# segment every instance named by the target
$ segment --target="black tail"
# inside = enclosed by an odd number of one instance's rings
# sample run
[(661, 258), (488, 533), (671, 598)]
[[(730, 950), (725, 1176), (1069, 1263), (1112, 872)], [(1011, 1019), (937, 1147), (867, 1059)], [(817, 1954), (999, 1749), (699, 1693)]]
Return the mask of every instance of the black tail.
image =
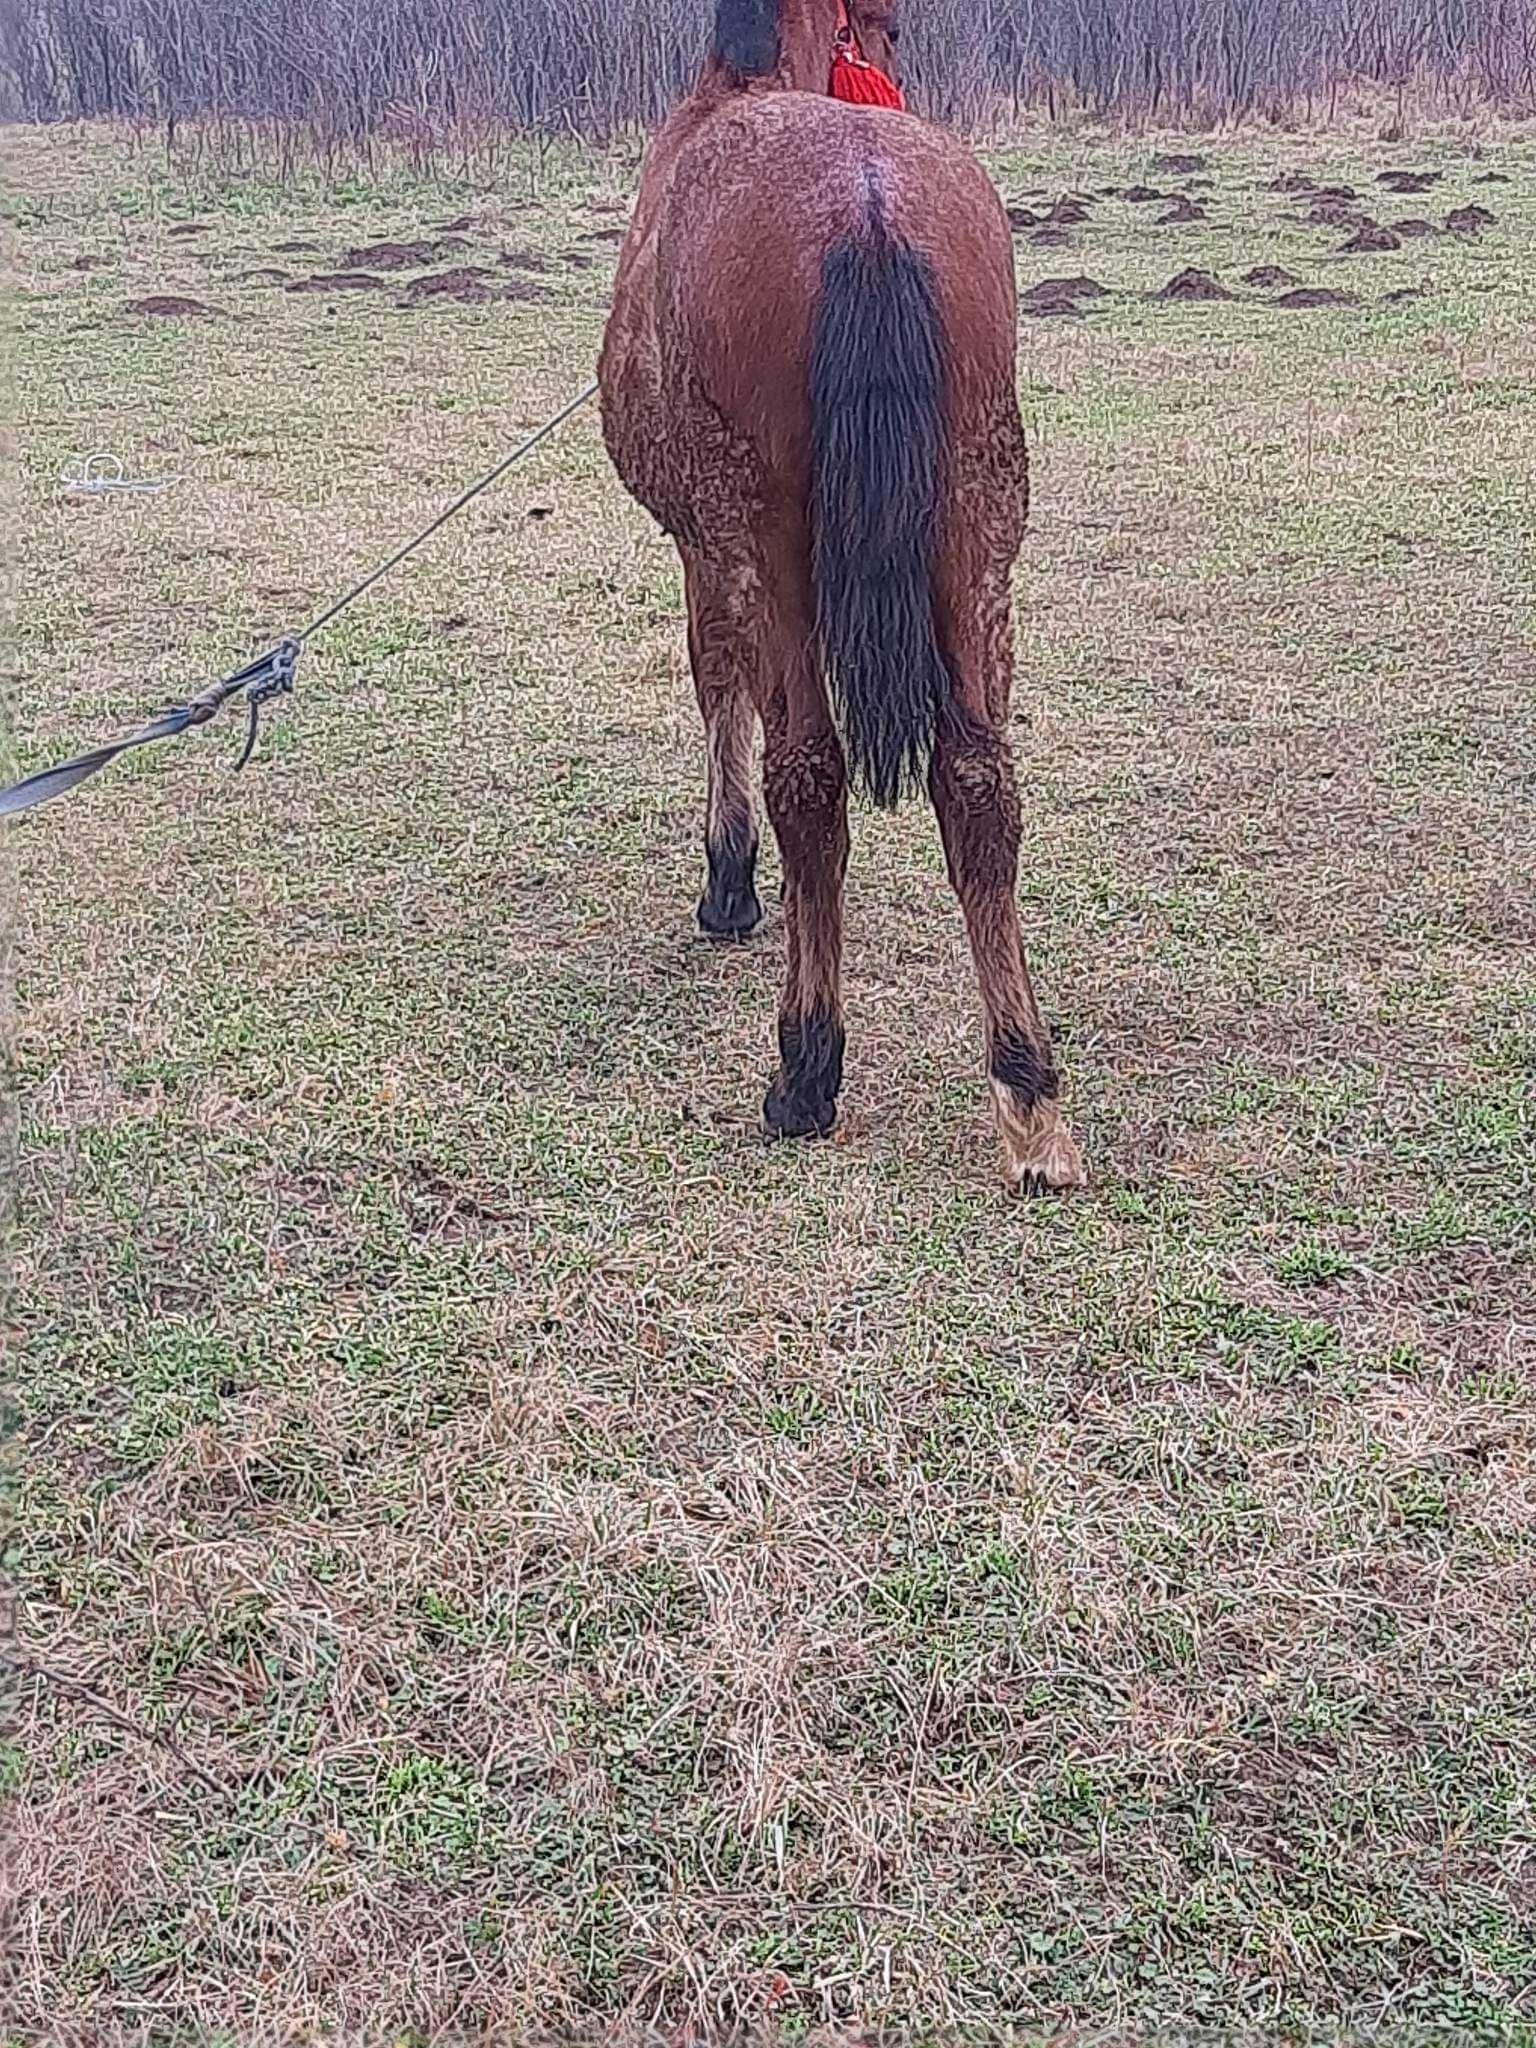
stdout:
[(945, 459), (943, 332), (932, 271), (925, 260), (877, 227), (870, 241), (841, 240), (826, 257), (812, 353), (812, 582), (820, 652), (854, 780), (881, 806), (894, 806), (904, 789), (924, 782), (938, 726), (950, 699), (950, 677), (936, 639), (932, 587)]

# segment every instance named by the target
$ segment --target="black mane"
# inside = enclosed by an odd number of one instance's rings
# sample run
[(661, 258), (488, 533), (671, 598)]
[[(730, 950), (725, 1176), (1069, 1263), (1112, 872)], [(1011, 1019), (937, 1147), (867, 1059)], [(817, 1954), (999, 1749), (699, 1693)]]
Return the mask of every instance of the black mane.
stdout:
[(780, 56), (776, 0), (717, 0), (714, 41), (714, 51), (720, 62), (729, 70), (743, 77), (764, 77), (776, 69)]

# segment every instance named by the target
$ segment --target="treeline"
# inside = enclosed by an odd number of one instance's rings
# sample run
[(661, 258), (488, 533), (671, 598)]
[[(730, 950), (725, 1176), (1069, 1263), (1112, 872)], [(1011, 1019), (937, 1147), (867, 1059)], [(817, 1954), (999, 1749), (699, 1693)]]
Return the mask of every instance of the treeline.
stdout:
[[(658, 118), (694, 75), (707, 35), (713, 0), (0, 0), (0, 90), (10, 119), (110, 118), (140, 122), (237, 124), (303, 133), (322, 155), (363, 151), (387, 137), (427, 152), (475, 148), (508, 129), (599, 138)], [(1195, 127), (1246, 116), (1327, 118), (1343, 92), (1368, 86), (1451, 106), (1536, 110), (1536, 0), (909, 0), (902, 21), (904, 63), (917, 104), (959, 124), (980, 127), (1035, 108)]]

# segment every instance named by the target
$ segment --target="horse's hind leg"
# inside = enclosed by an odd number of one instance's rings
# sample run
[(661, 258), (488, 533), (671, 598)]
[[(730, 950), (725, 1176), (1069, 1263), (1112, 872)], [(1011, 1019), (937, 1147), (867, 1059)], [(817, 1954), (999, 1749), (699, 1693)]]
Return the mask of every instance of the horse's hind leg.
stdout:
[(769, 596), (764, 616), (764, 793), (782, 861), (786, 961), (778, 1025), (779, 1066), (763, 1105), (768, 1131), (781, 1136), (826, 1136), (834, 1126), (843, 1070), (844, 1036), (841, 990), (843, 891), (849, 849), (846, 763), (815, 662), (804, 568), (793, 552), (784, 587)]
[(708, 780), (705, 838), (708, 880), (697, 910), (700, 928), (713, 939), (745, 940), (756, 927), (763, 912), (754, 886), (758, 836), (751, 782), (756, 721), (754, 694), (757, 660), (756, 628), (750, 613), (751, 592), (743, 577), (684, 554), (691, 666), (706, 736)]
[(1081, 1185), (1085, 1178), (1082, 1161), (1058, 1102), (1059, 1086), (1048, 1033), (1036, 1003), (1025, 959), (1015, 896), (1021, 828), (1013, 761), (1007, 733), (1012, 664), (1007, 561), (958, 579), (943, 623), (957, 702), (936, 743), (930, 782), (953, 885), (960, 902), (972, 945), (984, 1011), (989, 1073), (1009, 1182), (1032, 1191)]

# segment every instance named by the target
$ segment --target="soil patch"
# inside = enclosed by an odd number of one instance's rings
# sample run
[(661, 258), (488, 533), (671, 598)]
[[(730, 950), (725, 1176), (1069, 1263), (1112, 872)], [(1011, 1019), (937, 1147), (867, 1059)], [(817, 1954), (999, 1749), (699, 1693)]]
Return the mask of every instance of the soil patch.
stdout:
[(586, 270), (594, 267), (596, 259), (590, 255), (575, 251), (569, 251), (564, 254), (562, 261), (567, 268)]
[(1459, 234), (1472, 235), (1480, 234), (1484, 228), (1496, 225), (1497, 217), (1485, 208), (1475, 205), (1471, 205), (1454, 210), (1448, 214), (1445, 225), (1448, 231)]
[(1213, 275), (1202, 269), (1191, 267), (1176, 274), (1156, 295), (1159, 299), (1187, 302), (1210, 302), (1231, 300), (1236, 296)]
[(1175, 175), (1189, 175), (1207, 169), (1208, 160), (1204, 155), (1168, 153), (1155, 156), (1151, 166), (1154, 172)]
[(1415, 239), (1434, 235), (1438, 232), (1433, 223), (1425, 219), (1414, 217), (1391, 222), (1391, 231), (1401, 239)]
[(212, 223), (194, 221), (174, 224), (167, 229), (168, 237), (183, 238), (201, 236), (212, 231)]
[(290, 254), (309, 253), (318, 253), (321, 245), (311, 240), (292, 240), (273, 246), (272, 253)]
[(1044, 225), (1045, 217), (1022, 205), (1012, 204), (1005, 209), (1009, 222), (1016, 233)]
[(507, 248), (500, 252), (497, 260), (501, 267), (535, 273), (548, 273), (553, 267), (549, 258), (536, 251), (512, 248)]
[(107, 256), (91, 254), (82, 254), (73, 259), (69, 266), (72, 271), (85, 272), (101, 268), (112, 267), (113, 259)]
[(1399, 194), (1417, 194), (1425, 192), (1442, 180), (1443, 173), (1436, 171), (1416, 172), (1412, 171), (1390, 170), (1380, 174), (1377, 182), (1391, 192)]
[(1312, 226), (1341, 228), (1345, 227), (1362, 228), (1370, 224), (1370, 217), (1362, 212), (1358, 204), (1336, 195), (1324, 195), (1314, 201), (1304, 218), (1305, 224)]
[(1375, 222), (1364, 222), (1353, 236), (1341, 246), (1341, 253), (1350, 254), (1379, 253), (1402, 248), (1402, 240), (1397, 234)]
[(280, 283), (287, 282), (291, 274), (283, 269), (272, 267), (256, 267), (237, 274), (236, 282), (271, 283)]
[(1203, 205), (1185, 197), (1179, 197), (1167, 212), (1158, 217), (1156, 225), (1162, 227), (1200, 222), (1207, 218), (1207, 210)]
[(356, 270), (337, 273), (319, 273), (289, 283), (283, 288), (290, 294), (306, 293), (323, 294), (378, 289), (383, 287), (386, 279), (375, 274)]
[(1243, 282), (1247, 285), (1258, 289), (1271, 290), (1293, 289), (1300, 286), (1301, 278), (1278, 265), (1260, 265), (1244, 275)]
[(1029, 238), (1032, 246), (1054, 248), (1071, 247), (1072, 237), (1064, 228), (1046, 227), (1032, 234)]
[(1496, 184), (1508, 184), (1512, 181), (1508, 175), (1498, 171), (1489, 171), (1478, 175), (1471, 180), (1472, 184), (1485, 186)]
[(1397, 289), (1386, 294), (1383, 302), (1387, 304), (1399, 304), (1425, 298), (1429, 295), (1423, 286), (1411, 286)]
[(1282, 174), (1271, 180), (1265, 189), (1273, 193), (1292, 196), (1304, 195), (1316, 191), (1315, 181), (1305, 174), (1297, 171), (1291, 171)]
[(1135, 204), (1142, 204), (1167, 201), (1175, 196), (1165, 191), (1145, 185), (1134, 185), (1125, 189), (1121, 196), (1125, 201)]
[(520, 282), (513, 282), (497, 290), (493, 296), (504, 301), (516, 301), (529, 302), (548, 301), (552, 295), (545, 287), (533, 284)]
[(438, 224), (438, 232), (446, 234), (456, 234), (471, 230), (474, 225), (471, 215), (463, 214), (452, 219)]
[(1090, 205), (1081, 198), (1063, 194), (1055, 201), (1043, 218), (1042, 224), (1059, 227), (1081, 225), (1090, 219)]
[(1025, 316), (1040, 318), (1058, 317), (1075, 318), (1083, 316), (1084, 308), (1081, 301), (1108, 297), (1107, 288), (1089, 276), (1043, 279), (1022, 295), (1019, 308)]
[(126, 310), (132, 314), (151, 317), (200, 317), (210, 315), (214, 309), (194, 299), (172, 295), (150, 295), (130, 303)]
[(460, 237), (446, 236), (435, 240), (425, 240), (413, 243), (381, 242), (349, 250), (342, 259), (342, 268), (390, 272), (405, 269), (416, 269), (460, 251), (468, 246)]
[(461, 303), (480, 304), (487, 303), (496, 295), (486, 280), (490, 273), (478, 266), (466, 266), (415, 278), (406, 286), (407, 298), (401, 303), (411, 305), (425, 298), (447, 298)]
[(622, 227), (614, 226), (589, 231), (583, 234), (581, 239), (586, 242), (612, 244), (622, 243), (627, 230)]
[(1291, 291), (1271, 302), (1277, 307), (1288, 310), (1298, 310), (1339, 306), (1350, 306), (1358, 303), (1352, 294), (1327, 287), (1307, 287)]

